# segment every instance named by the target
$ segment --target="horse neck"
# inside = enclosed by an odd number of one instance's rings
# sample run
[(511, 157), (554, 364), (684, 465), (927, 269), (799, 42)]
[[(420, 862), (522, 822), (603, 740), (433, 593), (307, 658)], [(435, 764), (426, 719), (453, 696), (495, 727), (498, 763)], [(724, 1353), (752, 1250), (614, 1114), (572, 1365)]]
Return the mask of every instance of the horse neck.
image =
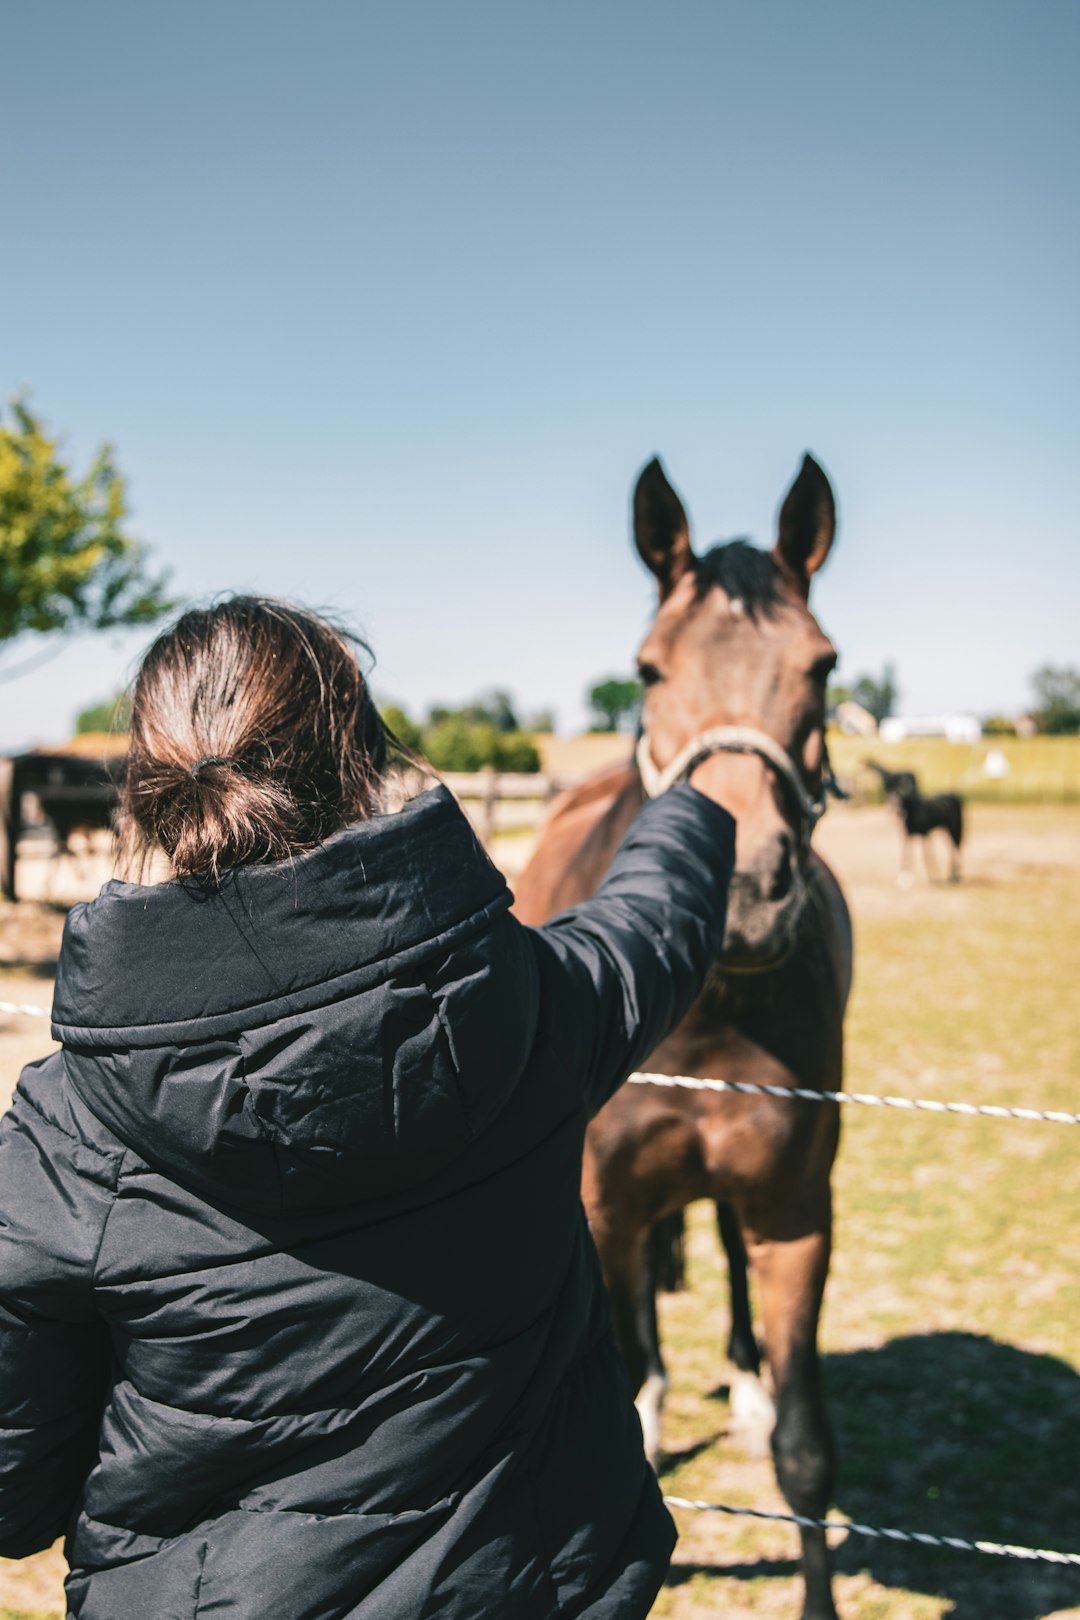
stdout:
[(526, 923), (538, 925), (560, 910), (590, 897), (595, 892), (644, 799), (637, 767), (629, 765), (576, 787), (556, 802), (546, 822), (542, 826), (535, 851), (516, 882), (514, 912)]

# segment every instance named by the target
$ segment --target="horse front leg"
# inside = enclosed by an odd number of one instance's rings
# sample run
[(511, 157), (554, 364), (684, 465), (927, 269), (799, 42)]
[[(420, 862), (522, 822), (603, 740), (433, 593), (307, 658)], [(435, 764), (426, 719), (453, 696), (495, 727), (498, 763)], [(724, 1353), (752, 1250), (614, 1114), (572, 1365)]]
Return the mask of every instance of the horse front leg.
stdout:
[(611, 1307), (615, 1335), (631, 1387), (642, 1428), (646, 1456), (655, 1470), (661, 1459), (661, 1415), (668, 1382), (660, 1353), (656, 1308), (655, 1256), (649, 1242), (650, 1228), (612, 1217), (610, 1212), (594, 1208), (590, 1210), (590, 1225)]
[(897, 885), (905, 888), (911, 886), (914, 881), (914, 875), (912, 855), (912, 837), (904, 830), (901, 834), (901, 846), (900, 865), (897, 878)]
[[(748, 1234), (748, 1250), (756, 1281), (768, 1361), (773, 1375), (777, 1416), (771, 1440), (779, 1487), (794, 1511), (809, 1518), (823, 1518), (831, 1501), (835, 1479), (834, 1446), (823, 1397), (817, 1348), (817, 1327), (829, 1262), (831, 1213), (827, 1186), (811, 1219), (804, 1220), (797, 1235), (771, 1235), (767, 1229)], [(838, 1620), (832, 1596), (828, 1549), (822, 1529), (800, 1528), (805, 1594), (803, 1620)]]
[(921, 838), (923, 857), (923, 862), (926, 879), (929, 884), (934, 884), (938, 882), (938, 871), (936, 859), (931, 860), (931, 838), (929, 832)]
[(671, 1227), (661, 1222), (652, 1228), (646, 1240), (638, 1290), (638, 1306), (636, 1319), (637, 1339), (644, 1356), (644, 1374), (635, 1403), (641, 1423), (647, 1458), (657, 1472), (663, 1457), (662, 1436), (662, 1410), (668, 1387), (668, 1381), (661, 1348), (656, 1302), (664, 1271), (671, 1266)]
[(754, 1332), (749, 1298), (747, 1254), (736, 1214), (731, 1205), (719, 1201), (716, 1205), (718, 1230), (728, 1263), (731, 1322), (727, 1354), (732, 1368), (731, 1395), (732, 1434), (751, 1456), (766, 1456), (776, 1415), (774, 1405), (761, 1380), (761, 1354)]

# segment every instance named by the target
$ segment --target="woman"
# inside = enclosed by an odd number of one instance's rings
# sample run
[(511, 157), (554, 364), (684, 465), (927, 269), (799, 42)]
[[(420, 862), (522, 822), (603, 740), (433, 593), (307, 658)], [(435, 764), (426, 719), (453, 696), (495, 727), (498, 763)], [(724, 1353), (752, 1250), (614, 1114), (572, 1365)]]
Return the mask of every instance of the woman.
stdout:
[(387, 741), (347, 638), (316, 617), (281, 603), (237, 597), (183, 617), (152, 646), (137, 677), (120, 822), (122, 853), (139, 876), (163, 851), (171, 876), (159, 884), (115, 882), (69, 916), (55, 985), (54, 1030), (64, 1049), (27, 1069), (0, 1135), (0, 1555), (25, 1557), (67, 1530), (69, 1616), (84, 1620), (313, 1620), (499, 1616), (512, 1620), (626, 1620), (647, 1614), (676, 1538), (643, 1450), (578, 1192), (586, 1121), (688, 1009), (720, 947), (734, 844), (731, 817), (697, 790), (681, 786), (644, 807), (595, 898), (535, 931), (511, 917), (511, 896), (447, 790), (437, 786), (390, 815), (381, 812)]

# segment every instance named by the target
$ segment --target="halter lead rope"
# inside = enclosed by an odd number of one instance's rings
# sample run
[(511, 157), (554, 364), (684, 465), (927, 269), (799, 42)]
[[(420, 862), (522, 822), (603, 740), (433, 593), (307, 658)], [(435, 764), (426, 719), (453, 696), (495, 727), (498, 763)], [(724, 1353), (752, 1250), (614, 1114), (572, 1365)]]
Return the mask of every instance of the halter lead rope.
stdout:
[(720, 726), (708, 729), (694, 736), (663, 770), (658, 769), (652, 759), (647, 736), (644, 732), (638, 741), (636, 753), (637, 763), (647, 797), (654, 798), (687, 779), (696, 766), (711, 755), (721, 752), (756, 754), (774, 768), (791, 797), (800, 819), (804, 844), (808, 846), (813, 829), (825, 810), (825, 780), (816, 798), (811, 797), (793, 761), (784, 748), (766, 733), (747, 726)]

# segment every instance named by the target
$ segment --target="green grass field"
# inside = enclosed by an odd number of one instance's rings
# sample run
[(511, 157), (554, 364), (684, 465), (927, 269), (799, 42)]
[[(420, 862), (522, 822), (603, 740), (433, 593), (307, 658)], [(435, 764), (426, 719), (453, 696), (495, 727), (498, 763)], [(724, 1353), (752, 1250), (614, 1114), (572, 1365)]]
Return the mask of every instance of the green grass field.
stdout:
[[(1072, 1224), (1080, 1186), (1080, 1128), (848, 1109), (835, 1176), (838, 1233), (822, 1331), (827, 1386), (841, 1457), (836, 1513), (871, 1523), (1080, 1552), (1080, 1250)], [(1080, 1110), (1080, 1022), (1075, 983), (1080, 954), (1080, 811), (975, 805), (962, 884), (896, 888), (899, 837), (885, 809), (831, 808), (815, 838), (843, 877), (856, 921), (856, 984), (848, 1025), (848, 1089)], [(724, 1276), (707, 1206), (691, 1210), (690, 1290), (661, 1301), (672, 1388), (667, 1410), (667, 1441), (673, 1456), (662, 1483), (674, 1494), (783, 1512), (768, 1460), (746, 1457), (730, 1438), (723, 1352), (727, 1328)], [(1043, 1620), (1080, 1615), (1080, 1572), (840, 1537), (836, 1591), (843, 1620)], [(788, 1526), (679, 1513), (681, 1538), (656, 1620), (796, 1619), (798, 1611), (797, 1536)], [(57, 1552), (0, 1569), (0, 1620), (59, 1620), (61, 1561)]]

